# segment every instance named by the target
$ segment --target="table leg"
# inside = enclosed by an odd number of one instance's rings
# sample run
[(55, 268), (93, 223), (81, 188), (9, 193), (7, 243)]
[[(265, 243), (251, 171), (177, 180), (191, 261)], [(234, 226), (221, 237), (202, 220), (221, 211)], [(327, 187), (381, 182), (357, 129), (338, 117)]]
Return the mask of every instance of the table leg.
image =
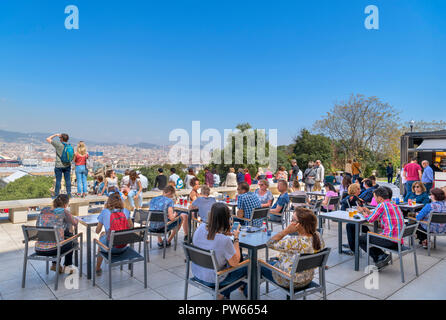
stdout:
[[(76, 267), (79, 267), (79, 262), (78, 255), (79, 257), (79, 252), (77, 249), (74, 253), (74, 262)], [(74, 229), (74, 234), (75, 236), (78, 232), (78, 226), (76, 225)], [(79, 244), (80, 246), (80, 241)]]
[(92, 275), (92, 261), (91, 244), (91, 227), (89, 226), (87, 226), (87, 279), (91, 279)]
[(338, 250), (339, 254), (342, 254), (342, 222), (340, 221), (338, 221)]
[(188, 237), (187, 243), (190, 244), (192, 243), (191, 234), (191, 225), (192, 215), (195, 213), (191, 211), (190, 211), (188, 215), (188, 233), (187, 237)]
[(375, 221), (374, 224), (374, 232), (377, 233), (378, 233), (378, 228), (379, 226), (378, 221)]
[(250, 249), (251, 269), (250, 289), (251, 293), (251, 300), (259, 300), (259, 293), (257, 289), (258, 285), (257, 270), (257, 250), (251, 249)]
[(359, 224), (357, 223), (355, 223), (355, 259), (355, 271), (358, 271), (359, 269)]

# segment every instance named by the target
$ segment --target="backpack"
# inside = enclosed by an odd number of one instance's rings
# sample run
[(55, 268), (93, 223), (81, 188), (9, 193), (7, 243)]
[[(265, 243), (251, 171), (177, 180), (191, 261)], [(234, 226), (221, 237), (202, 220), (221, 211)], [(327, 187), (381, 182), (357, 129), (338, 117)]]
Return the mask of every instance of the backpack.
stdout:
[[(107, 236), (107, 240), (110, 241), (110, 237), (111, 231), (118, 231), (127, 230), (128, 228), (128, 223), (126, 215), (121, 211), (112, 211), (111, 215), (110, 216), (110, 228)], [(116, 248), (123, 248), (127, 245), (125, 244), (121, 245), (113, 246)]]
[(180, 178), (178, 178), (176, 184), (176, 188), (178, 189), (182, 189), (184, 185), (184, 183), (182, 179)]
[(60, 157), (61, 162), (65, 165), (70, 165), (74, 158), (74, 151), (73, 147), (69, 144), (63, 143), (64, 144), (64, 148)]

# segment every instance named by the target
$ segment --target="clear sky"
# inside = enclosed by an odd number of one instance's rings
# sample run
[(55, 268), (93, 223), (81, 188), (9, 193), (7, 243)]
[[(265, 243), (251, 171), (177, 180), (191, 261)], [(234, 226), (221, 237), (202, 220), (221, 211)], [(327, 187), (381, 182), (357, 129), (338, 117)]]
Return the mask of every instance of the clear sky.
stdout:
[[(43, 0), (1, 0), (0, 5), (0, 129), (28, 132), (67, 132), (76, 137), (99, 141), (132, 143), (145, 142), (163, 144), (168, 142), (169, 131), (177, 127), (190, 131), (192, 120), (200, 120), (202, 129), (213, 128), (223, 131), (241, 122), (249, 122), (256, 128), (278, 128), (278, 144), (290, 143), (294, 135), (302, 128), (308, 128), (338, 101), (346, 100), (352, 92), (377, 96), (400, 110), (403, 121), (446, 119), (446, 0), (319, 0), (305, 1), (219, 0), (156, 1)], [(379, 6), (380, 30), (368, 30), (364, 28), (365, 8), (371, 4)], [(79, 30), (66, 30), (64, 8), (71, 3), (79, 7)]]

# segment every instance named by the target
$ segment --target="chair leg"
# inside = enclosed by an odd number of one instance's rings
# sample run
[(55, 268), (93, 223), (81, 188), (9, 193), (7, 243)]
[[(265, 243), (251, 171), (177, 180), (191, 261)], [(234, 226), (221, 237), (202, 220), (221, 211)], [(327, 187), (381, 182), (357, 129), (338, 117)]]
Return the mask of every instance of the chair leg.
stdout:
[(392, 252), (390, 252), (390, 264), (393, 265), (393, 259)]
[(48, 276), (49, 272), (49, 260), (46, 260), (46, 273)]
[(93, 286), (95, 286), (96, 274), (97, 255), (96, 252), (96, 241), (93, 246), (93, 273), (92, 271), (93, 275)]
[[(82, 243), (80, 246), (80, 260), (79, 273), (79, 277), (82, 277), (82, 273), (83, 269), (82, 264), (83, 266), (83, 252)], [(95, 273), (95, 270), (94, 271)]]
[(404, 272), (403, 261), (403, 257), (401, 253), (399, 253), (400, 265), (401, 275), (401, 279), (403, 283), (405, 282), (404, 277)]
[(25, 288), (26, 275), (27, 263), (27, 253), (25, 250), (25, 254), (23, 266), (22, 283), (22, 288)]
[(130, 274), (132, 278), (133, 276), (133, 272), (134, 268), (132, 267), (134, 267), (133, 263), (129, 265), (131, 266), (130, 267), (131, 273)]
[(110, 261), (109, 263), (109, 297), (111, 300), (112, 296), (112, 269)]
[(123, 265), (121, 263), (120, 268), (120, 270), (123, 271)]
[(428, 252), (428, 256), (430, 256), (431, 242), (431, 238), (429, 234), (427, 236), (427, 240), (428, 250), (427, 248)]
[(61, 260), (60, 256), (57, 257), (56, 268), (56, 275), (55, 288), (55, 292), (58, 288), (59, 273), (60, 265), (60, 260)]
[(436, 237), (434, 234), (434, 249), (436, 249)]
[(419, 274), (417, 260), (415, 245), (413, 249), (414, 251), (413, 250), (414, 256), (414, 262), (416, 275), (418, 278)]

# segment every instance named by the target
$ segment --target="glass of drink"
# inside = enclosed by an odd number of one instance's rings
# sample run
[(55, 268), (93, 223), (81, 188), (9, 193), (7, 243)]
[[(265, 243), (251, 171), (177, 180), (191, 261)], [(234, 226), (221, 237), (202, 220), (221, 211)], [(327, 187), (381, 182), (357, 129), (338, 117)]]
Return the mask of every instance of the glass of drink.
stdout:
[(413, 206), (417, 205), (416, 204), (416, 200), (413, 200), (412, 203)]
[(412, 204), (412, 199), (408, 199), (408, 205), (411, 206)]
[(187, 207), (187, 202), (188, 202), (185, 198), (184, 202), (184, 206)]
[(182, 207), (183, 203), (183, 198), (180, 198), (179, 201), (179, 202)]
[(229, 203), (230, 201), (229, 197), (226, 198), (226, 203)]
[(353, 212), (354, 212), (352, 208), (348, 208), (347, 211), (349, 215), (350, 219), (351, 218), (355, 215), (354, 214)]

